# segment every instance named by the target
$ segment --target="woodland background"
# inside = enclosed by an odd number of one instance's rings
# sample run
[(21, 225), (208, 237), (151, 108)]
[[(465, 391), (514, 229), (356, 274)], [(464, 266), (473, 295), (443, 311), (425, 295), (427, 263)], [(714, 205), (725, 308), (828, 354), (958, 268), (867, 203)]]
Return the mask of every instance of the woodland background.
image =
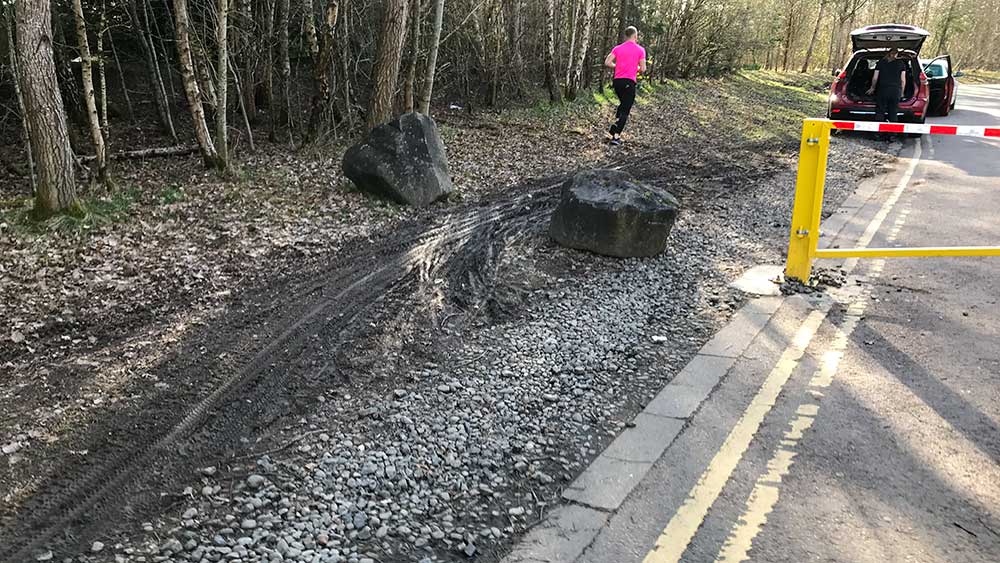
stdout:
[(950, 53), (959, 69), (997, 69), (1000, 60), (1000, 0), (481, 0), (3, 0), (0, 81), (0, 140), (12, 150), (0, 151), (4, 168), (25, 179), (40, 216), (75, 208), (77, 184), (114, 184), (114, 158), (199, 152), (206, 166), (224, 171), (265, 137), (293, 149), (350, 139), (404, 111), (429, 111), (444, 103), (472, 111), (501, 110), (512, 105), (555, 104), (596, 89), (608, 76), (601, 63), (625, 26), (636, 25), (650, 58), (650, 81), (725, 75), (741, 68), (788, 70), (833, 69), (850, 54), (849, 32), (856, 27), (881, 22), (917, 24), (932, 32), (923, 56)]

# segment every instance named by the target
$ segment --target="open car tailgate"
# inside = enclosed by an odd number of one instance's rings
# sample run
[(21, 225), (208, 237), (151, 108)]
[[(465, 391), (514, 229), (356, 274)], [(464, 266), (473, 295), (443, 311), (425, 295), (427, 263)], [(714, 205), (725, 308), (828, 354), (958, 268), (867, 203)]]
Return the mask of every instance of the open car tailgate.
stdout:
[(914, 26), (895, 24), (881, 24), (863, 27), (855, 30), (851, 33), (852, 46), (854, 51), (865, 49), (894, 48), (909, 50), (918, 53), (929, 34), (926, 30)]

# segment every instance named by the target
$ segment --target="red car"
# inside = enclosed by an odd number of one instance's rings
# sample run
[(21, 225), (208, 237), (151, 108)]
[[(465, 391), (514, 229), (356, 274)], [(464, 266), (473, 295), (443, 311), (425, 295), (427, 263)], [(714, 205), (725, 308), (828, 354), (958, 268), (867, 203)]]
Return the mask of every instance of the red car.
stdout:
[(919, 52), (929, 33), (919, 27), (895, 24), (882, 24), (869, 26), (855, 30), (851, 34), (853, 53), (845, 68), (834, 71), (836, 78), (832, 83), (828, 109), (828, 118), (846, 120), (874, 120), (876, 112), (875, 97), (866, 93), (872, 82), (876, 64), (890, 48), (900, 49), (899, 57), (908, 64), (907, 78), (897, 117), (899, 122), (924, 123), (927, 113), (930, 94), (928, 80), (918, 59)]

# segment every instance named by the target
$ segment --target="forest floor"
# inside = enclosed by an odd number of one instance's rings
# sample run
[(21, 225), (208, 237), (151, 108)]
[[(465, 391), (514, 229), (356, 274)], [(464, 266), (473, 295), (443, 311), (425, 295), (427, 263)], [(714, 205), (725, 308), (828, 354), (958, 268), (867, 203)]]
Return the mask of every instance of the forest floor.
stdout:
[[(118, 163), (113, 195), (89, 194), (89, 216), (34, 225), (26, 220), (26, 199), (12, 191), (2, 193), (0, 347), (0, 561), (21, 561), (50, 554), (82, 561), (290, 560), (345, 561), (499, 560), (508, 544), (557, 502), (562, 489), (745, 299), (727, 284), (753, 264), (780, 263), (787, 235), (801, 118), (822, 115), (827, 84), (824, 76), (751, 72), (723, 79), (670, 82), (642, 92), (622, 148), (602, 143), (614, 107), (602, 93), (567, 105), (471, 115), (456, 109), (435, 114), (445, 139), (457, 192), (452, 200), (416, 211), (354, 193), (339, 172), (343, 146), (295, 152), (275, 143), (244, 156), (234, 178), (220, 179), (192, 157)], [(667, 254), (648, 260), (615, 260), (558, 248), (544, 233), (560, 184), (574, 169), (614, 166), (674, 192), (684, 205)], [(830, 208), (887, 163), (898, 146), (852, 136), (834, 143), (827, 192)]]

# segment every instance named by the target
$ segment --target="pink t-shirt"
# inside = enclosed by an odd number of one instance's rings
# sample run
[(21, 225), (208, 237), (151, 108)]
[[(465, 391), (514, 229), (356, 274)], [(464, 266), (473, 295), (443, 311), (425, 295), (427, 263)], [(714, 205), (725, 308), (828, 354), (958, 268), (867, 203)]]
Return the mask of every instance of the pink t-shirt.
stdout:
[(646, 57), (645, 49), (632, 41), (627, 41), (613, 48), (612, 53), (615, 57), (616, 62), (614, 79), (625, 78), (636, 81), (640, 62)]

